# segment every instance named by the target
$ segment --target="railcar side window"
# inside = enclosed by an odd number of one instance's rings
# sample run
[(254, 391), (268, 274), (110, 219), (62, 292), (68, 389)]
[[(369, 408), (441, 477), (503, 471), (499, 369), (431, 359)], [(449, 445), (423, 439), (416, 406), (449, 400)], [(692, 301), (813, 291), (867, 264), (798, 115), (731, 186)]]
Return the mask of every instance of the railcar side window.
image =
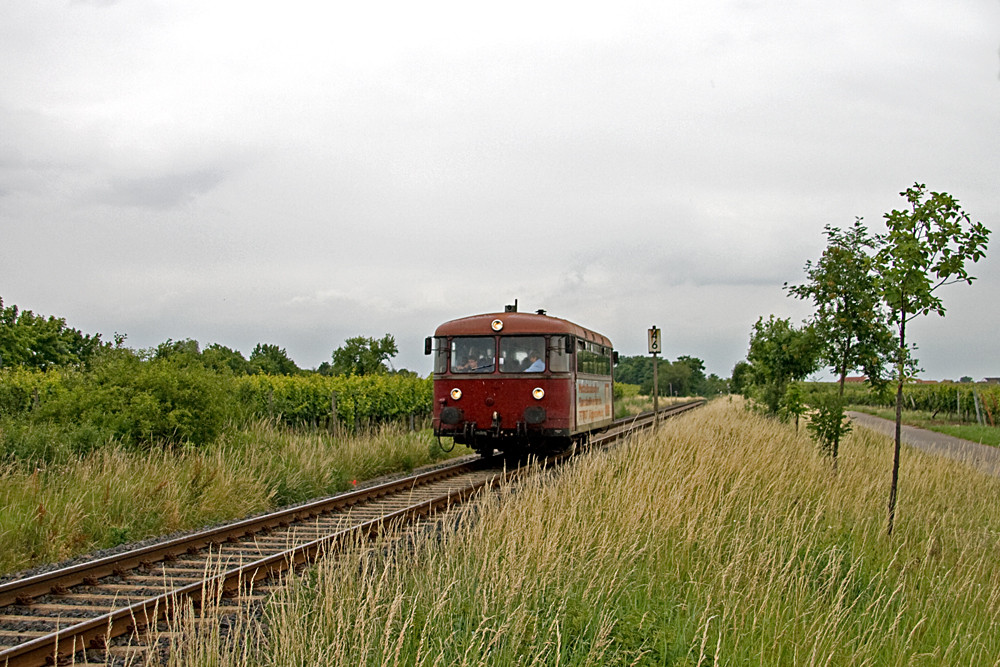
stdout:
[(551, 336), (549, 350), (549, 369), (553, 372), (569, 372), (572, 350), (568, 345), (572, 345), (571, 338), (567, 336)]
[(433, 356), (434, 366), (433, 373), (443, 373), (447, 372), (447, 364), (449, 353), (447, 338), (434, 338)]
[(611, 349), (593, 342), (578, 340), (577, 361), (577, 371), (581, 373), (599, 375), (611, 375)]
[(491, 373), (495, 368), (496, 342), (494, 337), (476, 336), (478, 337), (456, 337), (451, 339), (451, 373)]
[(544, 371), (545, 365), (545, 338), (541, 336), (505, 336), (500, 338), (500, 371), (506, 373), (527, 373)]

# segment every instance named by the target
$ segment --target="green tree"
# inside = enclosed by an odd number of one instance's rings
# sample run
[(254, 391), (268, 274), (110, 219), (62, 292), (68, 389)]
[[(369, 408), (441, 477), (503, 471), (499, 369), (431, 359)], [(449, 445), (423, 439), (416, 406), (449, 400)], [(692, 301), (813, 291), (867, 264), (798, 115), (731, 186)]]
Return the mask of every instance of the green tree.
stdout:
[(796, 433), (799, 428), (799, 423), (802, 416), (807, 410), (807, 405), (805, 401), (801, 384), (796, 382), (790, 382), (785, 392), (782, 403), (782, 413), (794, 418)]
[(744, 360), (740, 360), (734, 365), (729, 382), (729, 389), (730, 393), (744, 395), (746, 397), (752, 381), (750, 364)]
[(790, 381), (803, 379), (818, 368), (818, 346), (816, 337), (810, 326), (796, 330), (789, 319), (778, 319), (771, 314), (766, 322), (761, 316), (754, 326), (751, 336), (747, 359), (750, 366), (751, 396), (762, 403), (768, 413), (779, 414)]
[[(790, 295), (813, 302), (816, 310), (809, 322), (821, 345), (821, 361), (835, 372), (839, 381), (838, 397), (843, 398), (846, 374), (857, 369), (863, 370), (870, 384), (877, 387), (883, 382), (884, 369), (893, 351), (893, 340), (886, 314), (877, 286), (873, 252), (877, 247), (877, 239), (870, 235), (858, 217), (852, 226), (846, 230), (826, 225), (827, 245), (818, 262), (807, 261), (805, 267), (808, 282), (794, 286), (784, 285)], [(823, 415), (824, 427), (823, 431), (809, 430), (822, 439), (821, 446), (831, 455), (836, 469), (841, 434), (847, 431), (838, 430), (837, 425), (843, 423), (843, 400), (821, 402), (817, 407)], [(832, 415), (839, 407), (842, 413), (836, 418)]]
[(153, 354), (153, 358), (158, 359), (165, 359), (169, 358), (178, 359), (185, 359), (192, 361), (201, 359), (201, 353), (198, 341), (191, 339), (187, 339), (176, 341), (168, 339), (164, 342), (159, 344), (155, 349)]
[(688, 364), (680, 362), (671, 363), (667, 360), (661, 360), (658, 371), (659, 391), (659, 396), (688, 395), (693, 378), (692, 367)]
[(682, 355), (677, 358), (673, 365), (687, 367), (689, 371), (686, 385), (682, 387), (682, 392), (678, 391), (678, 395), (701, 395), (706, 393), (705, 387), (706, 383), (705, 368), (703, 360), (687, 355)]
[[(823, 451), (835, 457), (835, 449), (841, 438), (851, 430), (851, 425), (845, 420), (843, 399), (841, 395), (835, 395), (829, 392), (819, 392), (814, 401), (815, 410), (806, 428), (811, 432)], [(836, 458), (834, 460), (836, 467)]]
[(67, 326), (64, 318), (38, 316), (29, 310), (19, 310), (16, 304), (5, 308), (0, 297), (0, 368), (5, 367), (21, 366), (45, 370), (53, 367), (86, 363), (106, 344), (102, 343), (99, 334), (88, 335)]
[(273, 344), (266, 344), (258, 343), (250, 355), (249, 363), (254, 372), (270, 375), (293, 375), (299, 373), (300, 369), (288, 356), (285, 349)]
[(652, 384), (652, 359), (648, 356), (637, 355), (635, 356), (621, 356), (614, 370), (615, 380), (622, 383), (639, 385), (641, 387), (647, 384), (651, 390)]
[[(723, 381), (713, 375), (714, 379), (706, 378), (704, 361), (696, 357), (683, 355), (673, 362), (658, 358), (658, 371), (659, 393), (662, 397), (668, 395), (687, 396), (721, 393), (725, 390)], [(622, 356), (615, 368), (615, 382), (638, 385), (642, 394), (647, 395), (652, 393), (653, 379), (653, 360), (651, 356), (639, 355), (635, 356)]]
[(728, 381), (718, 376), (714, 373), (710, 373), (705, 380), (704, 387), (700, 393), (705, 396), (713, 396), (729, 393), (729, 385)]
[(887, 232), (878, 236), (880, 247), (875, 262), (879, 291), (890, 312), (890, 321), (898, 330), (898, 345), (895, 352), (896, 414), (894, 455), (888, 509), (888, 534), (892, 534), (897, 500), (903, 391), (905, 380), (915, 372), (916, 362), (906, 341), (906, 324), (914, 318), (935, 312), (943, 317), (946, 311), (935, 291), (942, 286), (960, 282), (971, 283), (974, 279), (965, 267), (967, 262), (975, 263), (984, 256), (990, 232), (981, 222), (973, 223), (954, 198), (946, 193), (928, 192), (925, 185), (917, 183), (899, 194), (907, 199), (908, 208), (885, 213)]
[(816, 265), (808, 260), (805, 266), (808, 282), (786, 288), (793, 297), (813, 300), (816, 309), (811, 324), (822, 345), (822, 362), (836, 372), (839, 379), (839, 395), (843, 395), (846, 375), (860, 368), (874, 385), (879, 383), (893, 347), (892, 336), (876, 283), (873, 252), (876, 248), (876, 240), (858, 218), (846, 231), (829, 225), (825, 227), (828, 243)]
[(202, 360), (206, 367), (219, 371), (226, 369), (237, 375), (247, 375), (253, 373), (253, 367), (240, 351), (215, 343), (206, 347), (202, 353)]
[(380, 339), (359, 336), (347, 339), (343, 345), (332, 352), (333, 368), (334, 373), (338, 375), (356, 375), (360, 376), (378, 374), (387, 372), (386, 362), (397, 354), (398, 350), (393, 336), (387, 333)]

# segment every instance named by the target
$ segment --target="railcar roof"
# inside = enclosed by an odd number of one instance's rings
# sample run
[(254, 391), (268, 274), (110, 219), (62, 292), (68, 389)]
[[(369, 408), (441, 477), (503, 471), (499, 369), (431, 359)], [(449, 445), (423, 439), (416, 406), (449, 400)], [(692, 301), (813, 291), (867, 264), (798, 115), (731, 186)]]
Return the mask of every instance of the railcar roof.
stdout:
[[(580, 338), (610, 347), (612, 343), (607, 337), (564, 319), (531, 313), (499, 312), (475, 315), (445, 322), (436, 329), (435, 336), (459, 336), (509, 334), (572, 334)], [(491, 329), (491, 324), (495, 319), (503, 322), (503, 329), (498, 332)]]

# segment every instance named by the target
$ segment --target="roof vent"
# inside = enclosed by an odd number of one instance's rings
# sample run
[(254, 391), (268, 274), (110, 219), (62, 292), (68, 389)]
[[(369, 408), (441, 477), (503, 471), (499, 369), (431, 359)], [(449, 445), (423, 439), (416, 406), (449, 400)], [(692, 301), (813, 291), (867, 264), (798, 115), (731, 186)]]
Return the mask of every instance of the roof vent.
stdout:
[(513, 304), (511, 304), (505, 305), (505, 312), (517, 312), (517, 300), (516, 298)]
[(539, 315), (546, 315), (546, 311), (543, 309), (539, 309), (535, 312)]

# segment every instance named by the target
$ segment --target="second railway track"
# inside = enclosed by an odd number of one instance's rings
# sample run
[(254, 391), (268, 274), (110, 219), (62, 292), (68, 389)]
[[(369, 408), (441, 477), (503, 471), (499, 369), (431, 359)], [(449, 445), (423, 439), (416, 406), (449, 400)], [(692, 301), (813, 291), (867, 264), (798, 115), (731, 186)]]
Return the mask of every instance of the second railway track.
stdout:
[[(154, 624), (181, 599), (199, 599), (211, 589), (234, 590), (314, 559), (353, 538), (377, 534), (388, 525), (413, 521), (469, 499), (484, 487), (519, 474), (524, 468), (497, 468), (494, 459), (478, 459), (449, 466), (307, 504), (180, 537), (130, 551), (0, 584), (0, 667), (32, 666), (64, 662), (85, 649), (102, 648), (110, 639)], [(652, 412), (618, 421), (605, 433), (592, 438), (591, 446), (600, 446), (654, 423)], [(701, 400), (663, 408), (659, 417), (672, 416), (702, 404)], [(568, 457), (562, 455), (548, 459), (549, 464)]]

